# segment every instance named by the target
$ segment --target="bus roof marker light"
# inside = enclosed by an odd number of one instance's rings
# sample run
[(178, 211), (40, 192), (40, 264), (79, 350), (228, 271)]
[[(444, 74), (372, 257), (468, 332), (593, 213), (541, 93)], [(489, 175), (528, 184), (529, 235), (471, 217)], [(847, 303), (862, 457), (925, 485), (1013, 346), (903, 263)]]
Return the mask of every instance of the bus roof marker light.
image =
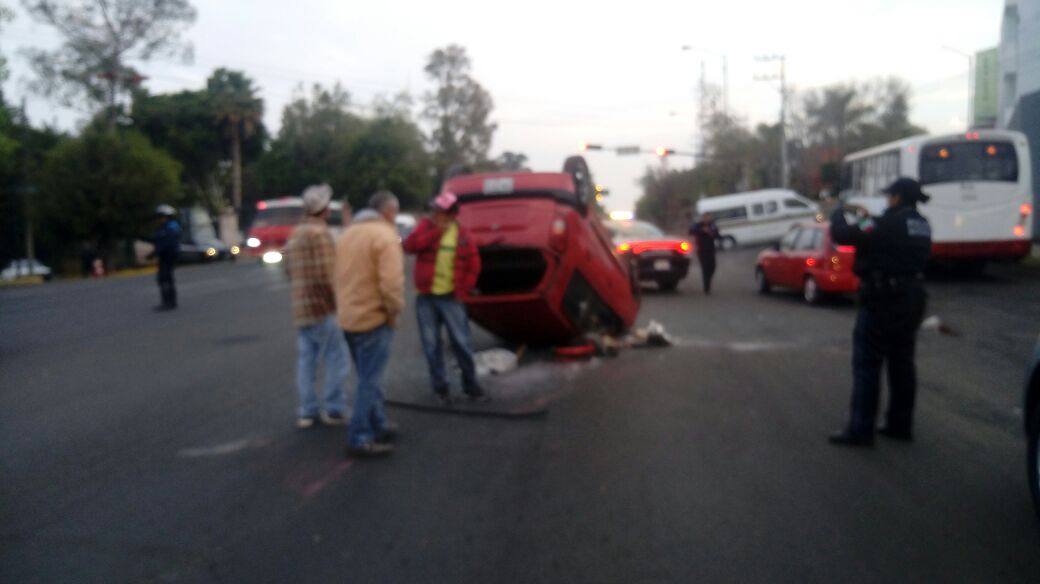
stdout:
[(948, 149), (944, 148), (943, 148), (939, 150), (939, 157), (943, 159), (947, 159), (950, 157), (950, 153)]
[(1024, 226), (1020, 225), (1016, 225), (1014, 229), (1014, 234), (1015, 236), (1020, 238), (1025, 236), (1025, 230)]
[(1033, 209), (1032, 204), (1028, 203), (1023, 203), (1020, 207), (1020, 214), (1024, 216), (1028, 216), (1032, 214)]
[(992, 157), (997, 155), (997, 147), (994, 145), (989, 145), (986, 149), (986, 153), (987, 155)]

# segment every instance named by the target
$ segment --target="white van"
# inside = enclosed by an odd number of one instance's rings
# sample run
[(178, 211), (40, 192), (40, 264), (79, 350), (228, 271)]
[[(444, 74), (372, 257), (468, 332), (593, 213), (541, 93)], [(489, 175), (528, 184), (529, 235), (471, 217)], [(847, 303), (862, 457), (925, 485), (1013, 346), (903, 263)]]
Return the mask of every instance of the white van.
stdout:
[(816, 219), (820, 213), (819, 205), (793, 191), (784, 189), (767, 189), (755, 191), (723, 195), (697, 200), (696, 209), (699, 216), (709, 212), (713, 215), (721, 236), (719, 244), (722, 249), (731, 249), (739, 245), (759, 244), (777, 241), (793, 226), (809, 219)]

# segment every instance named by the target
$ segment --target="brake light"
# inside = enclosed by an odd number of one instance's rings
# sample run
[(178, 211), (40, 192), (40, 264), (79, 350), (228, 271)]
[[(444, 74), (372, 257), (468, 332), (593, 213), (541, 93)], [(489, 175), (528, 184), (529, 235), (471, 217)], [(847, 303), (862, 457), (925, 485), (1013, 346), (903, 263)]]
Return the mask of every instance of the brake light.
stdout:
[(1031, 215), (1033, 209), (1031, 203), (1023, 203), (1020, 207), (1020, 215), (1027, 216)]
[(550, 240), (550, 246), (557, 250), (562, 252), (566, 246), (566, 240), (567, 224), (566, 219), (562, 216), (557, 216), (551, 225)]
[(807, 258), (806, 261), (806, 265), (809, 267), (813, 267), (817, 264), (817, 260), (814, 258)]
[(627, 243), (623, 243), (616, 246), (616, 251), (620, 254), (628, 253), (633, 247)]
[(841, 245), (843, 246), (837, 246), (836, 250), (840, 253), (855, 253), (856, 248), (853, 246)]
[(690, 253), (691, 250), (691, 246), (689, 242), (683, 241), (679, 244), (679, 248), (682, 253), (686, 254)]
[(1016, 226), (1015, 226), (1013, 231), (1015, 236), (1018, 237), (1024, 237), (1025, 233), (1025, 229), (1023, 225), (1018, 225)]
[(258, 210), (265, 210), (268, 206), (268, 204), (264, 201), (259, 201), (256, 206)]

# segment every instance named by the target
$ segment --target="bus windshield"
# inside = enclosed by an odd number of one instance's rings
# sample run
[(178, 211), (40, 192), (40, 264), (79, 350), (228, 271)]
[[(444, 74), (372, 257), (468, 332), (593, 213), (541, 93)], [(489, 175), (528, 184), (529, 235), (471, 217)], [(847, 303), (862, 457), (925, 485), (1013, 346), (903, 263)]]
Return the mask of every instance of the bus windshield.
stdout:
[(947, 182), (982, 181), (1017, 182), (1019, 173), (1015, 146), (1009, 142), (979, 141), (977, 142), (958, 142), (931, 144), (922, 148), (919, 173), (920, 183), (924, 185)]
[(302, 207), (290, 206), (285, 207), (269, 207), (258, 211), (254, 218), (252, 227), (264, 227), (278, 225), (292, 225), (298, 223), (303, 215), (303, 211)]

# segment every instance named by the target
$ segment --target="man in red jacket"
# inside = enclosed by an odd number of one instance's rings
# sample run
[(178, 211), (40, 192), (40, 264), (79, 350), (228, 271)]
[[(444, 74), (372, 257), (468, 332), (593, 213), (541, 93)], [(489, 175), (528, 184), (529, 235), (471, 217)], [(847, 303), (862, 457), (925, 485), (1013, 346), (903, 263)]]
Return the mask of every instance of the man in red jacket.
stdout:
[(443, 357), (441, 327), (446, 328), (454, 354), (462, 372), (463, 392), (473, 401), (485, 401), (489, 398), (478, 383), (472, 349), (468, 317), (464, 307), (458, 298), (475, 287), (481, 268), (480, 256), (470, 233), (456, 221), (459, 205), (456, 195), (445, 191), (433, 200), (431, 217), (422, 220), (404, 242), (404, 252), (417, 255), (414, 277), (417, 292), (416, 309), (422, 343), (435, 395), (446, 404), (452, 403)]

